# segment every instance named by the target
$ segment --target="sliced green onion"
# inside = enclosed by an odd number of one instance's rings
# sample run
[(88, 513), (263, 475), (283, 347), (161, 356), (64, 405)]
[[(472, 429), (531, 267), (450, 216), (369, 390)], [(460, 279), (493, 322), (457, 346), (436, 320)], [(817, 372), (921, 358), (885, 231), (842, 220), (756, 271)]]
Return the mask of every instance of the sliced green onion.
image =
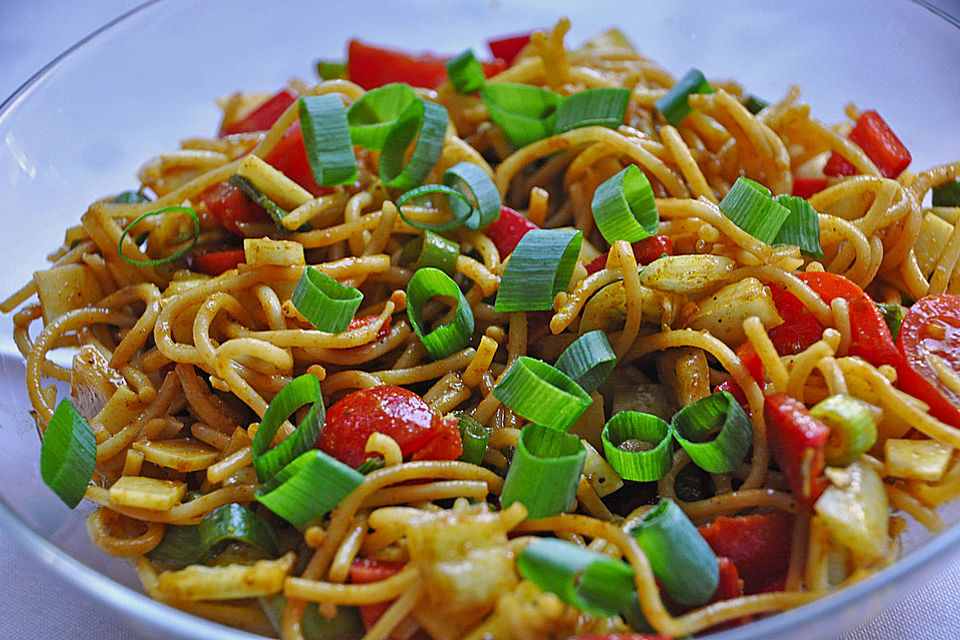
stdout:
[(709, 601), (716, 591), (719, 583), (719, 571), (717, 557), (693, 524), (678, 505), (669, 498), (664, 498), (655, 508), (644, 515), (638, 524), (627, 533), (635, 537), (647, 558), (654, 573), (668, 593), (675, 601), (688, 606), (699, 606)]
[(134, 204), (146, 202), (150, 201), (145, 195), (137, 191), (128, 190), (120, 193), (110, 200), (110, 203), (125, 204)]
[[(366, 633), (358, 608), (351, 606), (336, 606), (336, 614), (329, 618), (321, 614), (317, 603), (306, 602), (299, 628), (304, 640), (360, 640)], [(271, 596), (261, 596), (257, 600), (276, 632), (276, 637), (282, 637), (284, 611), (286, 610), (287, 598), (279, 594)]]
[(665, 95), (655, 101), (655, 106), (672, 126), (678, 126), (692, 110), (688, 102), (688, 97), (693, 94), (705, 94), (714, 93), (714, 89), (707, 81), (701, 71), (692, 67)]
[(385, 460), (381, 457), (372, 457), (366, 459), (357, 469), (358, 472), (365, 475), (382, 468), (385, 466)]
[(548, 364), (528, 356), (520, 356), (504, 374), (492, 392), (498, 400), (517, 414), (535, 423), (560, 431), (566, 431), (592, 403), (591, 397), (575, 382), (566, 375)]
[(824, 448), (825, 461), (829, 466), (846, 467), (875, 444), (878, 435), (876, 422), (867, 404), (853, 397), (841, 394), (836, 394), (825, 399), (810, 409), (810, 415), (827, 425), (831, 429)]
[(610, 374), (616, 363), (616, 356), (611, 347), (605, 333), (601, 330), (595, 330), (581, 336), (571, 344), (560, 354), (554, 366), (573, 380), (588, 394), (596, 390)]
[(744, 106), (750, 113), (755, 115), (761, 111), (769, 105), (770, 103), (750, 93), (743, 101)]
[(893, 340), (896, 341), (904, 318), (904, 309), (902, 305), (893, 303), (878, 303), (877, 306), (879, 311), (885, 322), (890, 330)]
[(628, 564), (601, 553), (583, 548), (563, 540), (552, 538), (545, 538), (529, 543), (517, 558), (517, 568), (522, 577), (532, 582), (541, 590), (555, 594), (560, 600), (589, 614), (600, 616), (612, 616), (631, 607), (631, 600), (637, 597), (634, 582), (634, 571)]
[(591, 203), (591, 209), (598, 228), (609, 244), (619, 240), (635, 242), (658, 233), (659, 217), (654, 194), (647, 177), (636, 165), (630, 165), (597, 187)]
[(318, 60), (316, 63), (316, 71), (318, 76), (323, 80), (332, 80), (344, 78), (346, 76), (347, 66), (345, 62), (339, 61), (332, 61)]
[(40, 468), (42, 478), (47, 486), (71, 509), (77, 506), (82, 499), (94, 472), (97, 446), (92, 428), (89, 423), (77, 410), (69, 398), (64, 398), (58, 405), (43, 435), (41, 446)]
[(201, 548), (199, 533), (199, 525), (165, 525), (162, 541), (146, 554), (152, 561), (174, 567), (185, 567), (202, 561), (204, 554)]
[[(443, 145), (449, 118), (446, 109), (438, 104), (419, 99), (407, 107), (394, 124), (382, 146), (379, 164), (379, 175), (387, 187), (403, 190), (408, 190), (420, 184), (427, 176), (439, 160)], [(408, 149), (415, 140), (413, 151), (408, 155)]]
[(255, 498), (271, 510), (297, 527), (323, 516), (335, 507), (364, 481), (364, 475), (320, 450), (310, 449), (285, 466), (257, 489)]
[(408, 107), (420, 98), (409, 85), (402, 83), (391, 83), (367, 92), (350, 106), (346, 112), (353, 144), (373, 150), (381, 150), (391, 130)]
[[(269, 479), (294, 459), (314, 446), (322, 429), (325, 417), (325, 411), (318, 378), (311, 374), (304, 374), (294, 379), (280, 390), (271, 402), (261, 420), (253, 440), (251, 450), (254, 468), (261, 484)], [(274, 447), (270, 447), (279, 428), (296, 410), (305, 405), (311, 405), (310, 410), (295, 431)]]
[[(475, 230), (493, 222), (500, 214), (501, 202), (500, 195), (493, 181), (485, 171), (475, 164), (463, 161), (445, 171), (442, 178), (444, 185), (431, 184), (418, 187), (406, 192), (396, 201), (401, 217), (409, 224), (416, 228), (437, 231), (444, 231), (462, 226)], [(443, 194), (451, 212), (450, 220), (438, 223), (421, 222), (407, 218), (403, 211), (403, 205), (412, 199), (419, 199), (432, 194)], [(469, 193), (469, 198), (463, 191), (464, 186)]]
[(239, 189), (253, 202), (265, 210), (276, 225), (278, 229), (285, 232), (290, 232), (286, 228), (282, 226), (282, 219), (286, 216), (288, 212), (275, 203), (272, 199), (267, 196), (248, 179), (238, 174), (232, 174), (228, 180), (229, 184)]
[(337, 95), (307, 96), (299, 99), (299, 115), (304, 143), (310, 168), (318, 186), (350, 184), (356, 180), (357, 172), (349, 125), (346, 115), (346, 109), (342, 101)]
[(960, 206), (960, 179), (956, 179), (946, 183), (932, 187), (932, 206)]
[(271, 557), (279, 557), (279, 542), (275, 533), (265, 520), (248, 508), (236, 503), (229, 503), (216, 508), (203, 518), (198, 526), (198, 540), (203, 556), (209, 556), (217, 546), (226, 541), (241, 542), (260, 550)]
[(732, 395), (724, 390), (712, 394), (685, 407), (675, 414), (671, 423), (674, 436), (696, 465), (712, 473), (727, 473), (738, 467), (744, 460), (753, 440), (753, 428), (749, 417)]
[(480, 465), (483, 460), (492, 430), (481, 424), (471, 416), (463, 412), (458, 412), (454, 414), (457, 418), (463, 449), (460, 460), (471, 464)]
[(562, 101), (562, 97), (552, 91), (531, 85), (508, 83), (491, 83), (484, 86), (479, 92), (487, 110), (490, 118), (500, 129), (506, 138), (516, 147), (522, 147), (552, 135), (556, 110)]
[[(409, 225), (418, 229), (439, 232), (447, 231), (464, 225), (471, 216), (473, 212), (472, 208), (461, 192), (454, 188), (438, 184), (428, 184), (408, 190), (395, 200), (401, 218)], [(434, 194), (440, 194), (446, 197), (448, 203), (457, 202), (460, 206), (450, 206), (451, 215), (450, 219), (440, 222), (425, 222), (407, 217), (403, 207), (409, 201), (418, 202)]]
[(582, 241), (582, 232), (572, 229), (533, 229), (522, 237), (504, 267), (494, 309), (499, 312), (546, 310), (552, 309), (554, 297), (567, 286), (574, 269)]
[(292, 303), (303, 316), (319, 330), (331, 333), (340, 333), (347, 329), (362, 301), (363, 295), (358, 289), (344, 285), (313, 267), (306, 266), (291, 298)]
[(615, 129), (622, 124), (632, 91), (626, 88), (617, 88), (605, 87), (584, 90), (570, 95), (563, 99), (556, 111), (554, 126), (554, 133), (559, 134), (573, 129), (590, 126), (602, 126)]
[(439, 269), (452, 277), (456, 274), (456, 266), (460, 253), (459, 243), (425, 229), (421, 237), (413, 239), (404, 249), (404, 258), (416, 269), (427, 267), (433, 267)]
[[(148, 212), (139, 216), (124, 229), (117, 244), (118, 255), (126, 262), (136, 266), (153, 266), (177, 260), (188, 253), (196, 244), (199, 238), (200, 232), (199, 218), (192, 208), (184, 206), (171, 206)], [(192, 217), (194, 229), (192, 240), (187, 246), (171, 255), (162, 258), (142, 261), (132, 259), (124, 255), (123, 248), (123, 241), (132, 229), (144, 219), (151, 216), (164, 214), (170, 212), (186, 213)]]
[(755, 238), (767, 244), (773, 243), (785, 221), (790, 215), (790, 210), (772, 199), (770, 192), (767, 188), (752, 180), (740, 176), (720, 203), (719, 207), (726, 217)]
[(446, 62), (446, 66), (449, 79), (456, 91), (462, 94), (469, 94), (478, 91), (485, 83), (486, 77), (482, 66), (476, 58), (472, 49), (468, 49)]
[(451, 200), (448, 195), (448, 203), (451, 209), (469, 207), (470, 211), (463, 224), (471, 230), (476, 230), (489, 224), (496, 220), (499, 216), (501, 208), (501, 199), (500, 194), (493, 180), (480, 166), (470, 162), (462, 161), (444, 172), (442, 179), (445, 186), (455, 188), (463, 195), (463, 186), (469, 191), (472, 198), (472, 202), (464, 196), (458, 199)]
[(634, 411), (620, 411), (612, 416), (605, 425), (601, 435), (606, 459), (619, 475), (625, 479), (636, 481), (653, 481), (663, 477), (672, 465), (672, 436), (669, 424), (657, 416)]
[[(431, 267), (419, 268), (410, 280), (407, 287), (407, 307), (408, 317), (415, 332), (432, 358), (441, 359), (465, 347), (471, 340), (474, 328), (474, 318), (472, 310), (456, 282), (441, 270)], [(454, 298), (457, 302), (452, 321), (426, 333), (422, 315), (424, 306), (434, 296), (448, 296)]]
[(802, 254), (808, 257), (822, 260), (824, 256), (820, 240), (820, 231), (819, 214), (810, 204), (807, 200), (801, 197), (782, 194), (773, 199), (779, 204), (787, 208), (790, 213), (784, 222), (775, 239), (775, 244), (784, 244), (798, 246)]
[(550, 517), (571, 510), (575, 506), (577, 491), (586, 456), (586, 450), (577, 436), (536, 424), (529, 424), (522, 429), (513, 458), (505, 479), (501, 495), (501, 505), (505, 508), (518, 501), (527, 508), (527, 519)]

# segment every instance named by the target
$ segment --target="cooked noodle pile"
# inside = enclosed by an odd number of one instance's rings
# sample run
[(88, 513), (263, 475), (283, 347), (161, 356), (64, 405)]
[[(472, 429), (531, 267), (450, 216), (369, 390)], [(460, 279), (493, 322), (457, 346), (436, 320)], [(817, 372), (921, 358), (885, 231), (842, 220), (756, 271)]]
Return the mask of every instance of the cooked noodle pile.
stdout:
[[(896, 561), (904, 512), (933, 531), (941, 525), (935, 507), (960, 495), (959, 432), (898, 386), (898, 367), (850, 351), (859, 338), (855, 299), (824, 296), (806, 275), (823, 271), (843, 276), (880, 302), (902, 311), (928, 294), (960, 293), (960, 230), (955, 207), (923, 207), (928, 190), (958, 177), (960, 162), (886, 178), (864, 150), (847, 137), (852, 124), (826, 125), (813, 117), (796, 89), (754, 114), (744, 106), (745, 92), (731, 82), (712, 82), (716, 92), (690, 95), (691, 115), (671, 127), (653, 104), (676, 82), (672, 75), (609, 33), (576, 50), (564, 48), (566, 20), (551, 31), (535, 34), (512, 65), (486, 82), (527, 83), (567, 96), (596, 87), (627, 87), (632, 93), (620, 127), (580, 126), (518, 148), (510, 144), (477, 94), (459, 94), (448, 84), (418, 94), (445, 107), (450, 119), (440, 158), (424, 184), (439, 183), (445, 171), (465, 160), (491, 175), (504, 203), (541, 228), (575, 228), (583, 233), (579, 259), (550, 311), (496, 311), (494, 301), (507, 260), (485, 228), (457, 228), (443, 234), (459, 245), (454, 275), (476, 320), (470, 344), (444, 357), (431, 358), (407, 317), (407, 284), (416, 271), (404, 248), (422, 232), (405, 220), (441, 221), (450, 213), (420, 201), (402, 206), (378, 174), (378, 152), (358, 146), (356, 183), (321, 189), (287, 206), (281, 229), (269, 219), (223, 221), (210, 213), (210, 194), (237, 172), (243, 157), (268, 157), (298, 118), (295, 103), (266, 130), (190, 140), (146, 163), (139, 175), (147, 202), (95, 201), (50, 258), (53, 264), (4, 304), (15, 316), (15, 339), (27, 361), (27, 386), (41, 435), (59, 404), (54, 380), (70, 384), (72, 399), (96, 438), (96, 471), (84, 497), (97, 505), (87, 528), (96, 547), (133, 561), (147, 593), (162, 602), (217, 621), (286, 640), (311, 637), (305, 629), (371, 604), (380, 609), (365, 638), (556, 638), (631, 630), (623, 616), (587, 614), (522, 576), (515, 561), (524, 548), (549, 535), (629, 564), (641, 611), (656, 633), (678, 637), (804, 604)], [(327, 410), (350, 392), (386, 385), (410, 388), (441, 417), (461, 411), (492, 430), (482, 464), (406, 456), (389, 434), (371, 436), (365, 450), (385, 462), (324, 517), (295, 528), (257, 502), (251, 442), (275, 394), (303, 373), (317, 376)], [(525, 420), (491, 393), (521, 355), (552, 364), (578, 336), (602, 329), (617, 357), (614, 370), (592, 395), (593, 403), (569, 430), (591, 445), (572, 511), (532, 520), (520, 501), (501, 509), (499, 498)], [(784, 393), (809, 407), (842, 393), (866, 401), (877, 428), (876, 442), (847, 466), (830, 466), (820, 480), (842, 493), (863, 475), (883, 482), (855, 495), (883, 513), (873, 553), (863, 553), (799, 498), (770, 450), (766, 398)], [(754, 515), (787, 525), (776, 583), (742, 590), (696, 608), (679, 606), (664, 595), (631, 528), (668, 497), (703, 531)], [(668, 471), (656, 482), (623, 481), (604, 460), (600, 431), (611, 416), (629, 410), (670, 417), (723, 385), (738, 392), (752, 423), (752, 443), (744, 462), (728, 473), (703, 472), (679, 446)], [(829, 178), (808, 200), (818, 213), (823, 260), (803, 256), (795, 245), (769, 245), (738, 227), (718, 205), (741, 175), (786, 195), (798, 178), (818, 172), (833, 151), (854, 167), (853, 175)], [(597, 187), (631, 164), (649, 179), (672, 257), (643, 259), (625, 240), (606, 243), (590, 210)], [(234, 542), (200, 563), (175, 564), (154, 552), (162, 540), (232, 503), (250, 507), (277, 533), (278, 553), (266, 555)], [(355, 322), (339, 334), (315, 330), (290, 300), (307, 264), (364, 294)], [(826, 330), (795, 352), (782, 353), (769, 331), (796, 319), (770, 312), (773, 296), (791, 296)], [(938, 442), (939, 473), (892, 470), (886, 441)], [(142, 478), (181, 489), (165, 505), (117, 499), (118, 480)], [(366, 93), (359, 85), (342, 79), (289, 87), (300, 96), (335, 95), (348, 106)], [(248, 238), (244, 260), (216, 277), (199, 273), (197, 257), (239, 247)], [(200, 237), (186, 257), (154, 265), (131, 264), (172, 255), (191, 241), (192, 222), (179, 207), (190, 207), (199, 215)], [(239, 94), (224, 102), (225, 124), (240, 120), (264, 97)], [(436, 298), (422, 309), (430, 329), (448, 320), (448, 305)], [(363, 562), (393, 567), (367, 581), (354, 571)], [(958, 373), (940, 358), (942, 385), (957, 392)], [(57, 364), (51, 352), (73, 349), (72, 366)], [(164, 214), (145, 218), (121, 237), (135, 218), (171, 206)], [(758, 384), (745, 350), (763, 366)], [(293, 432), (285, 422), (277, 440)]]

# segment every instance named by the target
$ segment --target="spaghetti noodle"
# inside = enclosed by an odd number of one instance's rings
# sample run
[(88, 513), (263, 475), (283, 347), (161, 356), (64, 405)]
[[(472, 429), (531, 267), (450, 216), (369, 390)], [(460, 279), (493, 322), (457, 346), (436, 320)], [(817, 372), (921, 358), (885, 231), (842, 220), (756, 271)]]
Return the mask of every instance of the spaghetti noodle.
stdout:
[[(741, 86), (724, 82), (680, 98), (692, 112), (668, 124), (665, 103), (681, 84), (612, 30), (575, 49), (564, 46), (567, 20), (532, 35), (514, 61), (490, 66), (481, 92), (461, 94), (451, 84), (403, 89), (402, 100), (447, 117), (420, 182), (433, 190), (407, 202), (408, 187), (389, 186), (417, 168), (427, 125), (400, 148), (397, 176), (384, 171), (392, 143), (352, 140), (356, 174), (339, 184), (319, 184), (301, 157), (315, 146), (302, 100), (330, 97), (344, 109), (375, 95), (351, 60), (346, 78), (291, 85), (270, 99), (239, 93), (225, 101), (221, 137), (191, 139), (143, 166), (138, 194), (94, 202), (46, 269), (4, 303), (27, 364), (27, 386), (41, 435), (59, 410), (52, 379), (71, 382), (71, 397), (96, 441), (96, 470), (85, 496), (97, 506), (87, 526), (93, 542), (108, 554), (135, 559), (146, 592), (174, 607), (287, 640), (311, 637), (552, 638), (642, 630), (642, 621), (664, 636), (685, 636), (806, 603), (895, 561), (901, 510), (932, 530), (941, 525), (934, 507), (960, 495), (960, 423), (948, 407), (960, 393), (960, 232), (957, 205), (923, 206), (927, 193), (958, 178), (960, 161), (917, 173), (904, 168), (894, 173), (857, 132), (869, 113), (849, 108), (854, 125), (829, 126), (814, 119), (794, 88), (780, 101), (751, 112)], [(581, 414), (563, 424), (580, 459), (566, 508), (533, 519), (535, 498), (513, 499), (520, 467), (549, 439), (504, 389), (509, 377), (537, 362), (559, 374), (550, 387)], [(309, 421), (294, 407), (258, 439), (290, 384), (307, 374), (320, 382), (317, 447), (354, 480), (326, 513), (297, 521), (266, 498), (286, 471), (268, 470), (262, 457), (301, 437)], [(614, 561), (632, 577), (633, 610), (599, 612), (535, 577), (517, 561), (547, 536)], [(637, 534), (670, 501), (698, 528), (723, 576), (711, 600), (681, 606)], [(517, 115), (547, 129), (525, 145), (484, 91), (509, 83), (537, 89), (559, 117), (571, 96), (625, 96), (625, 108), (611, 124), (587, 121), (557, 132), (547, 116)], [(764, 239), (730, 212), (728, 195), (744, 177), (763, 185), (777, 207), (790, 192), (807, 197), (817, 231), (813, 247)], [(609, 224), (597, 222), (596, 192), (627, 167), (639, 167), (658, 218), (647, 238), (605, 237)], [(547, 307), (503, 299), (501, 288), (539, 230), (576, 230), (576, 242), (562, 249)], [(721, 419), (690, 443), (719, 442), (733, 413), (744, 415), (747, 453), (707, 464), (692, 449), (672, 452), (676, 416), (715, 396), (730, 399)], [(316, 329), (294, 291), (307, 273), (361, 297), (340, 329)], [(479, 168), (503, 206), (496, 222), (447, 224), (459, 215), (450, 190), (479, 215), (483, 198), (447, 177), (462, 162)], [(592, 331), (602, 332), (612, 370), (592, 385), (558, 359)], [(645, 434), (612, 443), (606, 420), (628, 411), (666, 424), (666, 466), (649, 471), (657, 439)], [(411, 283), (426, 273), (455, 285), (420, 301)], [(216, 522), (231, 513), (255, 534), (218, 538)], [(938, 353), (912, 365), (910, 341), (939, 339)], [(817, 407), (837, 395), (853, 402), (840, 417)], [(397, 133), (404, 111), (364, 124)], [(904, 322), (896, 347), (879, 303)], [(437, 345), (434, 337), (466, 315), (464, 332)], [(51, 350), (75, 349), (71, 368), (50, 361)], [(893, 467), (891, 456), (917, 446), (914, 462)], [(620, 466), (609, 446), (647, 461)], [(853, 462), (830, 462), (835, 447), (846, 448)], [(453, 246), (452, 255), (430, 257), (428, 246)], [(401, 407), (403, 415), (379, 416), (377, 407)], [(184, 208), (197, 215), (196, 236)]]

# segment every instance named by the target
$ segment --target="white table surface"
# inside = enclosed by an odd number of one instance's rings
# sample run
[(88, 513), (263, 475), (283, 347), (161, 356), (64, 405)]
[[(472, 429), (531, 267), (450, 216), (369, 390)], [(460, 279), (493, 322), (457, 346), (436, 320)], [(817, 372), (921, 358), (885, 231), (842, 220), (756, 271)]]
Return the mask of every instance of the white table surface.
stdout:
[[(134, 634), (124, 628), (110, 612), (95, 605), (84, 596), (56, 581), (53, 576), (38, 568), (38, 563), (22, 549), (9, 533), (0, 528), (0, 640), (139, 640)], [(35, 72), (79, 39), (138, 4), (135, 0), (85, 0), (81, 2), (48, 0), (0, 0), (0, 99), (12, 93)], [(954, 640), (960, 637), (960, 557), (944, 558), (943, 570), (931, 583), (879, 617), (847, 635), (841, 640)], [(936, 4), (954, 15), (960, 15), (960, 0), (937, 0)]]

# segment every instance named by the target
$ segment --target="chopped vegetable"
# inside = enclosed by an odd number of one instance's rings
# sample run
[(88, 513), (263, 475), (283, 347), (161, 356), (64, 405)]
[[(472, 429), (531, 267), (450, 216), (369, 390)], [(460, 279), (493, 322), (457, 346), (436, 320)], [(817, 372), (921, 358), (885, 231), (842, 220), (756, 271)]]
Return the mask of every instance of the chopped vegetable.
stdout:
[[(869, 110), (861, 113), (849, 135), (850, 140), (859, 146), (885, 177), (896, 178), (908, 167), (912, 159), (911, 154), (880, 115), (875, 111)], [(857, 174), (856, 168), (838, 153), (833, 151), (824, 168), (824, 174), (832, 176), (844, 176)]]
[(810, 415), (819, 420), (829, 427), (830, 433), (824, 447), (825, 460), (828, 465), (841, 467), (845, 467), (862, 454), (871, 448), (877, 439), (877, 426), (870, 408), (862, 401), (850, 396), (838, 394), (828, 397), (810, 409)]
[(812, 507), (828, 484), (822, 475), (825, 467), (824, 448), (830, 433), (829, 427), (810, 415), (803, 403), (785, 394), (775, 394), (765, 397), (765, 412), (768, 442), (774, 459), (786, 476), (792, 491), (799, 502), (808, 508)]

